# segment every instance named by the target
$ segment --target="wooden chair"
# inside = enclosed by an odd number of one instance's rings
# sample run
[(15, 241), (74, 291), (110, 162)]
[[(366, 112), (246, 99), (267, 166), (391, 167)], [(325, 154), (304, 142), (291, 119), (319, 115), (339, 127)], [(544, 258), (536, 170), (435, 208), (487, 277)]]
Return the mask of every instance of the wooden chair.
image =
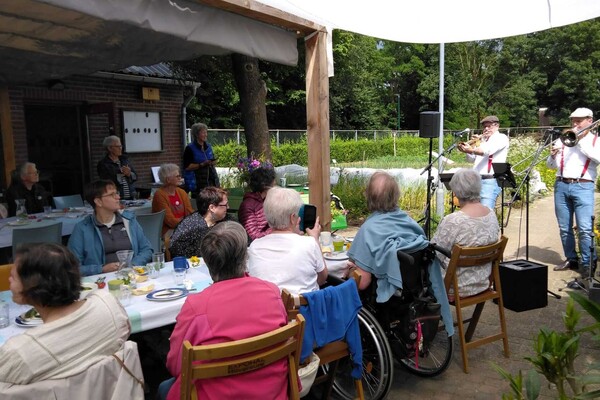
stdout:
[(0, 291), (4, 291), (9, 290), (9, 278), (11, 269), (13, 265), (14, 264), (6, 264), (4, 265), (0, 265)]
[[(264, 367), (284, 358), (287, 358), (288, 370), (288, 395), (291, 400), (299, 400), (298, 379), (298, 368), (305, 320), (300, 316), (296, 320), (289, 323), (285, 326), (264, 334), (249, 338), (235, 341), (209, 345), (192, 346), (188, 340), (183, 342), (182, 357), (180, 400), (197, 399), (194, 380), (231, 376), (256, 370)], [(260, 381), (255, 384), (260, 385)]]
[[(340, 361), (341, 360), (350, 356), (350, 352), (347, 343), (342, 340), (329, 343), (322, 347), (313, 350), (320, 360), (319, 367), (330, 364), (326, 374), (320, 367), (322, 374), (316, 377), (313, 386), (326, 383), (325, 387), (322, 394), (322, 398), (326, 399), (330, 397), (336, 370)], [(300, 313), (300, 306), (310, 306), (305, 297), (301, 295), (294, 296), (286, 289), (282, 289), (282, 299), (288, 313), (288, 318), (291, 320), (298, 317)], [(356, 398), (364, 400), (364, 392), (361, 379), (355, 379)], [(349, 279), (354, 279), (358, 288), (361, 277), (356, 271), (351, 271)], [(356, 295), (358, 298), (358, 289)]]
[[(477, 347), (502, 339), (505, 357), (509, 357), (509, 349), (502, 294), (501, 284), (499, 274), (499, 265), (508, 239), (503, 235), (499, 242), (491, 245), (478, 247), (464, 247), (457, 245), (453, 247), (451, 256), (444, 280), (446, 292), (452, 287), (455, 295), (454, 302), (450, 302), (456, 307), (457, 320), (464, 372), (468, 374), (468, 365), (467, 350)], [(457, 273), (460, 268), (467, 268), (479, 266), (488, 263), (492, 263), (492, 269), (489, 279), (489, 288), (483, 292), (472, 296), (461, 298), (459, 295)], [(472, 338), (485, 304), (489, 300), (497, 300), (501, 332), (492, 335), (474, 340)], [(463, 319), (463, 308), (473, 305), (476, 305), (471, 318)], [(465, 333), (464, 325), (468, 321), (468, 327)]]

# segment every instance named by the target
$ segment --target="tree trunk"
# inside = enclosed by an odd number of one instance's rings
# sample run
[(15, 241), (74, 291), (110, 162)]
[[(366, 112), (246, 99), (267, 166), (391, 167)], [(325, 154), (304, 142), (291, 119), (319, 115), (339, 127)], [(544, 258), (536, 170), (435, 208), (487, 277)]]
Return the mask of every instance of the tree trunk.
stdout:
[(238, 54), (233, 54), (232, 57), (234, 77), (240, 97), (240, 102), (247, 147), (247, 152), (249, 157), (253, 155), (256, 158), (263, 158), (270, 161), (272, 156), (268, 128), (266, 109), (266, 97), (267, 91), (265, 82), (261, 78), (258, 63), (258, 59)]

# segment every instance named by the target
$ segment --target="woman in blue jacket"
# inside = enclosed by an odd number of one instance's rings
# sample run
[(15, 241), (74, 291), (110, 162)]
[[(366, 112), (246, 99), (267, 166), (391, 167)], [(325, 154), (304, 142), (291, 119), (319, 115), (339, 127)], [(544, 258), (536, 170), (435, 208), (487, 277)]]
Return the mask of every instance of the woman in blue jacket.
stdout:
[(128, 211), (121, 211), (120, 198), (119, 193), (114, 183), (108, 180), (98, 180), (88, 185), (85, 190), (84, 197), (94, 209), (94, 213), (86, 217), (75, 226), (68, 243), (69, 248), (79, 260), (81, 265), (81, 274), (84, 276), (117, 271), (119, 264), (116, 252), (120, 250), (133, 250), (134, 254), (132, 261), (132, 265), (144, 265), (151, 261), (152, 249), (149, 241), (145, 236), (133, 213)]

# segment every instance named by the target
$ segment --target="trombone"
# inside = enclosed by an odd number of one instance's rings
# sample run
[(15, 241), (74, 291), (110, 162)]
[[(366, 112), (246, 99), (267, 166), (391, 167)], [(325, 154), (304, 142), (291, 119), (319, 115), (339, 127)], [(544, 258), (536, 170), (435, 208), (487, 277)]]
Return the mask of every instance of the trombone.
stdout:
[(583, 137), (588, 131), (592, 130), (597, 127), (600, 123), (600, 119), (599, 119), (587, 126), (576, 132), (571, 129), (565, 130), (560, 136), (560, 140), (565, 146), (569, 147), (573, 147), (577, 144), (581, 137)]

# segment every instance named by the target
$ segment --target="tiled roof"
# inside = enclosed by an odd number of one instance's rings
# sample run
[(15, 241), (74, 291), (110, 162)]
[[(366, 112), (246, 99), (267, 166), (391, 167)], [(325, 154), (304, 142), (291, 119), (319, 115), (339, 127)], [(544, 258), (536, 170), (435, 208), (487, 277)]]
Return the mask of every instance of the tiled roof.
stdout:
[(142, 76), (162, 78), (169, 79), (173, 79), (174, 75), (172, 71), (169, 66), (165, 63), (159, 63), (154, 65), (146, 66), (131, 66), (119, 71), (119, 72), (127, 74)]

